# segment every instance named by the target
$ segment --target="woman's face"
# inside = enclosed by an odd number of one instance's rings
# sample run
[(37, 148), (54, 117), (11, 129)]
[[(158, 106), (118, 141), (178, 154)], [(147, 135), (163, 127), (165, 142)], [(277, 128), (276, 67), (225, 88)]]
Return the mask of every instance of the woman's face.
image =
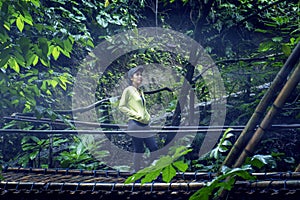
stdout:
[(132, 83), (132, 85), (137, 87), (141, 85), (143, 80), (142, 77), (142, 72), (140, 71), (136, 71), (138, 72), (134, 73), (131, 79)]

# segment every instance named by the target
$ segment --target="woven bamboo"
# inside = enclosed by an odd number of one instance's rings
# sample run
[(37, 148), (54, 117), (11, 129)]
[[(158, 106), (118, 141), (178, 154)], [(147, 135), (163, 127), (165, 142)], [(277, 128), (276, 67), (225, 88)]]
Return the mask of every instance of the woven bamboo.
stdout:
[[(21, 197), (24, 199), (51, 199), (55, 198), (60, 199), (85, 199), (89, 198), (100, 199), (158, 199), (187, 199), (196, 191), (204, 186), (216, 176), (216, 173), (198, 172), (177, 173), (176, 177), (169, 183), (162, 182), (159, 178), (154, 182), (142, 184), (141, 183), (123, 184), (130, 173), (110, 170), (82, 170), (60, 169), (13, 168), (5, 168), (3, 171), (4, 180), (0, 182), (0, 198), (4, 198), (17, 199)], [(237, 180), (234, 188), (230, 193), (228, 199), (248, 199), (248, 197), (252, 199), (281, 199), (284, 197), (290, 199), (296, 199), (300, 193), (300, 172), (269, 172), (267, 173), (252, 173), (258, 178), (254, 181), (249, 181)]]

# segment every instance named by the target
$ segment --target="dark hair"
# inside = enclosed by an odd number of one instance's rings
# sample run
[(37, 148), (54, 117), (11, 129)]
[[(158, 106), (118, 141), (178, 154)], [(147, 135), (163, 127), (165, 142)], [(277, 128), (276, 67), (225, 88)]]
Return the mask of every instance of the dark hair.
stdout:
[(128, 76), (128, 80), (129, 84), (133, 83), (131, 81), (132, 76), (137, 72), (139, 71), (143, 72), (144, 70), (145, 69), (141, 66), (137, 66), (139, 67), (135, 67), (129, 70), (127, 74)]

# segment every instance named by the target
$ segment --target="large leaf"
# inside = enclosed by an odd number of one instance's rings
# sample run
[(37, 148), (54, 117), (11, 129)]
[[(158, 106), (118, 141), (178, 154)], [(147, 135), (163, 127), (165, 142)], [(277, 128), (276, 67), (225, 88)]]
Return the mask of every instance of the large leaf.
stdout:
[(163, 181), (168, 182), (170, 182), (175, 175), (176, 177), (176, 171), (172, 165), (168, 165), (170, 166), (165, 167), (162, 172), (162, 175)]
[(179, 171), (184, 172), (188, 169), (188, 164), (183, 161), (184, 160), (180, 160), (173, 163), (173, 164)]
[(264, 166), (269, 164), (273, 164), (274, 162), (273, 157), (270, 155), (255, 155), (251, 158), (250, 163), (251, 165), (256, 167), (261, 168)]
[(142, 179), (141, 183), (143, 184), (148, 182), (152, 182), (154, 180), (160, 175), (161, 171), (162, 170), (157, 170), (155, 171), (151, 171), (145, 175), (146, 176)]
[(17, 18), (16, 23), (17, 26), (21, 33), (23, 31), (24, 27), (24, 17), (21, 15), (20, 14)]

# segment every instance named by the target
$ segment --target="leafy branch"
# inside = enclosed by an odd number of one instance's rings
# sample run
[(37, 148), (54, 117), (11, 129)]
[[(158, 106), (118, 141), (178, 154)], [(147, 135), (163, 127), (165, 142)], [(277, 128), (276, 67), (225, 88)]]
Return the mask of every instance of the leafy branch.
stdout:
[[(217, 176), (211, 181), (207, 183), (204, 187), (200, 189), (191, 196), (189, 200), (202, 200), (217, 199), (221, 197), (225, 194), (227, 194), (223, 191), (230, 191), (234, 186), (235, 182), (237, 178), (241, 178), (245, 180), (254, 180), (257, 178), (251, 174), (255, 167), (260, 169), (264, 166), (269, 165), (274, 165), (276, 164), (271, 155), (254, 155), (253, 157), (248, 159), (245, 165), (240, 168), (234, 168), (232, 169), (226, 166), (225, 165), (221, 166), (221, 174)], [(216, 166), (219, 168), (219, 163), (222, 163), (224, 158), (223, 154), (228, 152), (229, 148), (233, 144), (228, 140), (234, 135), (229, 132), (233, 129), (229, 128), (224, 133), (222, 137), (216, 147), (211, 151), (209, 155), (209, 159), (214, 159), (214, 169)]]
[(184, 162), (183, 156), (192, 151), (192, 149), (188, 149), (188, 148), (184, 146), (181, 146), (175, 149), (175, 153), (173, 155), (169, 155), (163, 156), (153, 164), (150, 166), (140, 170), (136, 173), (126, 179), (125, 183), (132, 183), (141, 180), (142, 185), (143, 184), (155, 180), (161, 175), (162, 175), (162, 180), (165, 182), (170, 182), (175, 175), (176, 177), (176, 171), (185, 172), (188, 168), (188, 164)]
[[(188, 199), (191, 200), (207, 200), (211, 199), (211, 197), (214, 193), (214, 198), (219, 196), (223, 190), (231, 190), (233, 187), (237, 176), (246, 180), (255, 180), (255, 177), (251, 175), (249, 171), (253, 169), (250, 165), (246, 165), (241, 168), (237, 168), (231, 169), (225, 166), (222, 167), (222, 174), (213, 179), (212, 181), (207, 183), (207, 185), (196, 192)], [(228, 178), (228, 179), (229, 180), (225, 181), (224, 180)]]
[(231, 146), (232, 146), (232, 144), (228, 139), (234, 136), (235, 135), (229, 132), (233, 130), (232, 128), (228, 128), (224, 133), (222, 137), (216, 147), (217, 148), (215, 148), (211, 151), (210, 156), (216, 159), (217, 160), (219, 159), (221, 154), (219, 153), (223, 153), (228, 151), (228, 147)]

